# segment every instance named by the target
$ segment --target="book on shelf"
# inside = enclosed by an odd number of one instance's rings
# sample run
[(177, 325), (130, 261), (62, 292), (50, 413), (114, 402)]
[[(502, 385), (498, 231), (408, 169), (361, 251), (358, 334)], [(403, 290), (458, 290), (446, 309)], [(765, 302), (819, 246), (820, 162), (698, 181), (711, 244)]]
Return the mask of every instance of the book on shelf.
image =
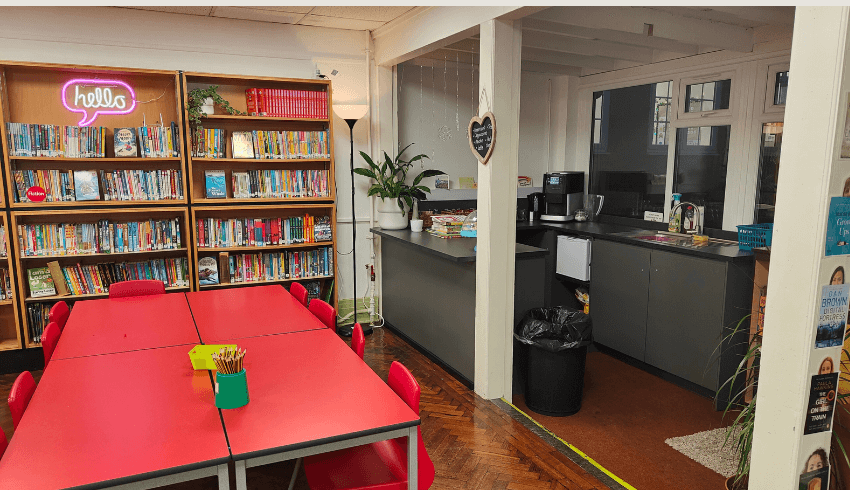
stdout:
[(256, 116), (327, 119), (328, 115), (327, 91), (265, 88), (248, 88), (246, 92), (246, 102), (249, 115)]
[(226, 178), (224, 170), (208, 170), (204, 172), (205, 176), (205, 197), (209, 199), (222, 199), (226, 198)]
[(219, 280), (222, 284), (226, 283), (230, 283), (229, 264), (229, 254), (226, 252), (220, 252), (218, 256), (219, 264)]
[(44, 202), (59, 202), (74, 201), (76, 198), (74, 182), (74, 178), (71, 171), (49, 170), (13, 170), (14, 188), (14, 198), (15, 202), (30, 202), (26, 192), (30, 187), (38, 186), (45, 190), (46, 196)]
[(232, 218), (228, 219), (210, 218), (201, 218), (196, 220), (197, 246), (204, 248), (233, 247), (241, 247), (250, 246), (257, 247), (303, 243), (320, 243), (333, 240), (330, 225), (330, 216), (318, 217), (321, 226), (317, 232), (315, 225), (317, 218), (308, 214), (307, 215), (276, 218)]
[[(248, 131), (233, 132), (231, 139), (232, 146), (231, 151), (233, 158), (263, 159), (325, 159), (330, 158), (329, 134), (328, 130), (314, 131), (272, 131), (254, 130)], [(226, 158), (226, 131), (221, 129), (204, 129), (194, 134), (192, 156), (196, 158)]]
[(107, 128), (103, 127), (88, 127), (17, 123), (7, 123), (7, 137), (10, 156), (15, 157), (34, 157), (95, 158), (102, 158), (106, 157), (105, 144)]
[(204, 128), (193, 133), (192, 144), (192, 157), (197, 158), (208, 158), (213, 159), (226, 157), (226, 131), (222, 129), (208, 128)]
[(169, 126), (162, 125), (158, 126), (144, 126), (137, 128), (137, 132), (139, 141), (139, 149), (142, 157), (149, 158), (161, 158), (176, 157), (180, 156), (180, 135), (176, 122), (171, 122)]
[(329, 170), (248, 170), (246, 171), (233, 171), (231, 176), (233, 192), (233, 197), (238, 199), (263, 198), (289, 198), (330, 197)]
[(314, 250), (296, 251), (288, 251), (273, 253), (239, 254), (228, 256), (230, 283), (237, 283), (319, 277), (333, 276), (334, 267), (334, 255), (332, 247), (320, 247)]
[(239, 131), (237, 132), (233, 132), (231, 136), (232, 142), (232, 157), (236, 159), (253, 159), (255, 158), (252, 133), (245, 131)]
[(101, 170), (100, 175), (103, 188), (104, 201), (147, 201), (170, 200), (184, 200), (182, 176), (181, 170), (170, 169), (154, 170), (117, 170)]
[(79, 201), (100, 200), (99, 184), (98, 181), (97, 172), (93, 170), (78, 170), (74, 172), (74, 179), (75, 199)]
[[(26, 305), (26, 317), (29, 334), (31, 340), (36, 343), (40, 343), (44, 328), (47, 326), (49, 319), (49, 311), (55, 303), (47, 302), (40, 302), (36, 303), (31, 303)], [(73, 310), (73, 302), (68, 306)]]
[(60, 266), (58, 261), (51, 261), (46, 264), (51, 276), (55, 288), (58, 296), (65, 296), (69, 294), (69, 292), (65, 283), (63, 274)]
[(182, 239), (179, 218), (123, 222), (100, 220), (94, 223), (36, 223), (18, 224), (17, 228), (20, 251), (23, 256), (42, 256), (103, 254), (178, 249), (182, 247)]
[(166, 287), (185, 287), (189, 285), (187, 257), (177, 258), (164, 258), (133, 262), (112, 262), (84, 265), (79, 263), (61, 268), (67, 288), (72, 296), (88, 294), (106, 294), (112, 283), (133, 280), (161, 280)]
[(8, 268), (0, 268), (0, 300), (9, 300), (14, 298), (14, 296), (11, 285), (11, 277)]
[(114, 153), (116, 157), (137, 157), (136, 128), (129, 127), (131, 128), (115, 128), (113, 132), (114, 138)]
[(47, 267), (41, 267), (39, 268), (32, 268), (27, 270), (27, 275), (30, 292), (30, 297), (37, 297), (52, 296), (56, 295), (56, 290), (54, 286), (52, 277)]
[(201, 257), (198, 262), (198, 267), (199, 285), (210, 285), (219, 284), (219, 278), (218, 265), (215, 257)]
[(314, 299), (320, 299), (321, 291), (321, 286), (319, 281), (314, 280), (310, 281), (302, 281), (301, 283), (303, 287), (307, 290), (308, 296), (308, 301)]
[(0, 257), (6, 258), (8, 254), (8, 249), (6, 229), (5, 225), (0, 225)]

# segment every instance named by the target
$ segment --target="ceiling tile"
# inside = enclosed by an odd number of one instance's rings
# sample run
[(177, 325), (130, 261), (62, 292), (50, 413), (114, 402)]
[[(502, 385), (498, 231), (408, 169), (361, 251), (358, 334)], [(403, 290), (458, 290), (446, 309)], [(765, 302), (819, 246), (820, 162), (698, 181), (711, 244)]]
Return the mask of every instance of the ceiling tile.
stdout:
[(135, 6), (133, 7), (122, 7), (127, 8), (162, 12), (193, 15), (208, 16), (213, 7), (207, 6), (173, 6), (143, 7)]
[(354, 30), (370, 30), (378, 28), (386, 22), (350, 19), (322, 16), (311, 14), (307, 14), (302, 20), (297, 23), (300, 25), (305, 25)]
[(304, 14), (298, 13), (284, 12), (244, 7), (216, 6), (211, 15), (215, 17), (256, 21), (278, 23), (295, 24), (304, 17)]
[(317, 15), (350, 19), (366, 20), (388, 22), (400, 16), (406, 12), (414, 8), (409, 6), (320, 6), (315, 8), (309, 13)]
[(283, 12), (297, 13), (306, 14), (308, 13), (316, 7), (292, 6), (248, 6), (247, 8), (261, 10), (269, 10)]

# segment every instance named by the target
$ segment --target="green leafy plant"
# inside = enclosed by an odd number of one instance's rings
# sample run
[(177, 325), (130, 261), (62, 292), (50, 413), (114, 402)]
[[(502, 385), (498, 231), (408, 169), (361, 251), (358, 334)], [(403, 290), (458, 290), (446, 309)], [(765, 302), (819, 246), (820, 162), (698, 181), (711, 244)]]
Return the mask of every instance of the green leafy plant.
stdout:
[(212, 85), (206, 88), (196, 88), (189, 91), (188, 96), (187, 109), (189, 122), (196, 132), (202, 130), (202, 118), (207, 115), (201, 111), (201, 107), (205, 104), (206, 99), (211, 98), (216, 106), (217, 105), (231, 115), (246, 115), (246, 113), (233, 108), (221, 95), (217, 93), (218, 85)]
[(394, 160), (384, 151), (384, 162), (379, 166), (365, 153), (361, 151), (360, 154), (370, 168), (355, 168), (354, 173), (373, 179), (377, 182), (369, 188), (368, 196), (376, 195), (384, 199), (396, 199), (399, 207), (403, 213), (405, 204), (412, 208), (413, 204), (413, 198), (418, 197), (419, 193), (430, 193), (430, 189), (421, 183), (424, 178), (446, 174), (442, 171), (429, 169), (423, 171), (414, 178), (412, 184), (406, 184), (407, 175), (413, 163), (429, 157), (424, 154), (414, 156), (408, 160), (403, 160), (402, 155), (412, 144), (402, 149)]

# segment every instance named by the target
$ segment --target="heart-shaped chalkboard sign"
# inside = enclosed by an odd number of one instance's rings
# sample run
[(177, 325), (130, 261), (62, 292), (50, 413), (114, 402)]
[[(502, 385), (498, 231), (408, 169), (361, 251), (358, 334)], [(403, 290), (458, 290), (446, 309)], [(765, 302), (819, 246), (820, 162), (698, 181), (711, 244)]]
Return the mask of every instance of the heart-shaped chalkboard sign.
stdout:
[(490, 112), (486, 112), (482, 117), (473, 117), (469, 123), (468, 136), (470, 147), (478, 160), (483, 164), (487, 164), (495, 145), (496, 128), (494, 115)]

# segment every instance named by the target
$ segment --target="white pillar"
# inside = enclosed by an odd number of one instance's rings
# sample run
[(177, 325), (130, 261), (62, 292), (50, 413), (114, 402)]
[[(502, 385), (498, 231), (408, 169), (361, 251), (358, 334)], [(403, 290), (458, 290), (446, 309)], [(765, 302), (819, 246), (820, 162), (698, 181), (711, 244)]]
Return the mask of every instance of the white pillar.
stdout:
[(837, 264), (850, 265), (850, 256), (825, 257), (825, 236), (830, 197), (841, 196), (844, 179), (850, 176), (850, 159), (839, 159), (850, 88), (847, 66), (847, 32), (850, 9), (846, 7), (797, 7), (790, 67), (790, 82), (785, 115), (785, 123), (767, 301), (749, 489), (795, 490), (806, 459), (819, 447), (829, 451), (830, 432), (803, 435), (812, 375), (817, 372), (817, 364), (825, 355), (834, 356), (839, 348), (814, 349), (815, 331), (818, 320), (822, 286), (828, 285), (830, 274)]
[(512, 335), (513, 323), (517, 183), (519, 142), (519, 117), (521, 50), (521, 21), (489, 20), (480, 26), (480, 49), (479, 116), (490, 110), (494, 115), (496, 125), (495, 146), (487, 165), (478, 164), (478, 208), (476, 283), (475, 360), (474, 388), (477, 394), (487, 399), (511, 396), (513, 345)]

